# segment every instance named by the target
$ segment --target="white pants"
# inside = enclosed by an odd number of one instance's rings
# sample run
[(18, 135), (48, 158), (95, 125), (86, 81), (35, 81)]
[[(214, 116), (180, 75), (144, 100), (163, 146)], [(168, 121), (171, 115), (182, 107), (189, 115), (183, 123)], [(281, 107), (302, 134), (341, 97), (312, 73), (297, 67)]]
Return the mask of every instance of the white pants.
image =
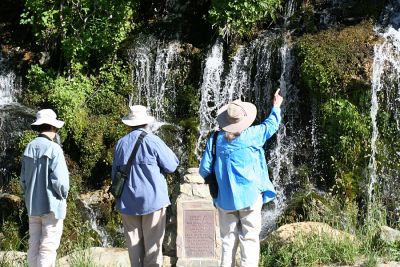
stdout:
[(63, 229), (63, 220), (55, 219), (54, 213), (51, 213), (40, 216), (29, 216), (29, 246), (27, 254), (28, 266), (31, 267), (54, 267), (56, 260), (56, 252), (60, 244), (61, 237)]
[(232, 211), (224, 210), (219, 208), (220, 233), (222, 241), (221, 267), (234, 267), (235, 263), (236, 251), (240, 245), (241, 267), (258, 267), (260, 247), (259, 236), (261, 229), (261, 217), (262, 199), (261, 195), (251, 207), (239, 210)]
[(162, 245), (164, 237), (166, 221), (166, 208), (163, 208), (147, 215), (134, 216), (123, 214), (121, 214), (124, 228), (124, 232), (128, 249), (130, 261), (132, 267), (161, 267), (163, 263)]

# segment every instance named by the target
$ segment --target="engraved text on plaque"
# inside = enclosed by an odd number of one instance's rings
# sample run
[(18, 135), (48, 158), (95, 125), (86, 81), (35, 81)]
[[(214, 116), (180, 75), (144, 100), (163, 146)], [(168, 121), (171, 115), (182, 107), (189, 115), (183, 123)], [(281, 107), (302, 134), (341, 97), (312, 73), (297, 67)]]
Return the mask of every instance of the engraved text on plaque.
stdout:
[(214, 221), (215, 223), (214, 214), (215, 214), (213, 210), (184, 210), (184, 249), (186, 257), (214, 257), (215, 251), (215, 228)]

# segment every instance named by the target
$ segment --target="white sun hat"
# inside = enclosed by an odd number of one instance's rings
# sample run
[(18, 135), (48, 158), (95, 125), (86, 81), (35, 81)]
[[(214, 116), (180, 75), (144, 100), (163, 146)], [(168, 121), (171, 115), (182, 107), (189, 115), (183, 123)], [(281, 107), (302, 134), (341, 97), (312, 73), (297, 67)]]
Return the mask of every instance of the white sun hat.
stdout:
[(240, 100), (235, 100), (219, 109), (217, 113), (217, 121), (221, 129), (222, 129), (228, 132), (235, 133), (239, 133), (251, 125), (254, 121), (256, 117), (257, 113), (257, 109), (255, 105), (251, 103), (247, 102), (243, 102)]
[(133, 126), (144, 125), (149, 124), (155, 121), (155, 118), (147, 113), (147, 109), (145, 106), (139, 105), (134, 105), (129, 107), (130, 111), (128, 115), (122, 118), (122, 122), (127, 125), (129, 126)]
[(59, 128), (63, 127), (65, 121), (57, 120), (57, 116), (55, 112), (51, 109), (41, 109), (43, 110), (39, 110), (36, 115), (36, 121), (30, 125), (35, 126), (45, 124), (51, 125), (59, 129)]

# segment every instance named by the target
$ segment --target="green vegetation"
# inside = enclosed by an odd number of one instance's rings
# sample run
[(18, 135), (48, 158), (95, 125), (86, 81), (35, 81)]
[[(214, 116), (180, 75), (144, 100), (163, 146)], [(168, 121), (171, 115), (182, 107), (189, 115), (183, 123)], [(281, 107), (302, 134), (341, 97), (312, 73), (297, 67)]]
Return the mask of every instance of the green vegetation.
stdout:
[(16, 259), (14, 258), (12, 252), (4, 252), (0, 258), (0, 267), (16, 267), (14, 266), (26, 267), (28, 266), (27, 261), (28, 260), (20, 258)]
[(322, 105), (321, 110), (321, 127), (323, 130), (321, 142), (321, 147), (323, 148), (322, 157), (327, 167), (326, 170), (328, 177), (335, 177), (335, 183), (339, 194), (344, 196), (351, 201), (356, 198), (358, 190), (358, 182), (363, 179), (363, 172), (368, 164), (368, 158), (364, 157), (368, 154), (368, 143), (370, 132), (369, 121), (369, 117), (359, 113), (356, 106), (346, 100), (338, 99), (332, 99)]
[(277, 17), (278, 12), (281, 7), (281, 0), (212, 0), (211, 3), (210, 18), (213, 24), (217, 26), (222, 36), (228, 36), (237, 34), (240, 36), (248, 34), (255, 30), (256, 25), (264, 20), (266, 21), (275, 20)]
[(139, 1), (123, 0), (124, 1), (103, 0), (94, 2), (89, 0), (69, 1), (59, 1), (27, 0), (25, 3), (24, 12), (21, 16), (21, 23), (30, 25), (38, 43), (43, 44), (47, 50), (52, 51), (61, 48), (66, 62), (71, 69), (79, 71), (85, 69), (88, 63), (95, 66), (100, 66), (104, 64), (110, 56), (114, 55), (122, 42), (135, 25), (132, 20), (137, 11)]
[(370, 76), (371, 68), (370, 57), (374, 40), (371, 21), (365, 21), (357, 25), (339, 29), (332, 29), (313, 34), (306, 34), (298, 39), (296, 50), (301, 60), (300, 70), (301, 79), (305, 87), (316, 100), (319, 111), (317, 118), (319, 122), (319, 137), (320, 141), (318, 145), (321, 152), (319, 156), (322, 176), (320, 183), (339, 194), (344, 196), (343, 200), (351, 202), (358, 197), (365, 197), (359, 185), (364, 179), (364, 171), (368, 164), (370, 127), (369, 108)]
[(323, 264), (342, 264), (346, 265), (354, 263), (358, 254), (358, 245), (352, 240), (344, 238), (342, 239), (334, 239), (324, 235), (304, 235), (299, 234), (293, 241), (288, 244), (281, 244), (272, 242), (265, 245), (262, 249), (260, 265), (266, 267), (272, 266), (281, 267), (296, 266), (300, 267), (311, 266), (317, 266)]
[(76, 251), (73, 255), (71, 259), (71, 266), (76, 267), (96, 267), (96, 264), (93, 263), (92, 255), (87, 251)]
[(302, 80), (306, 87), (314, 94), (321, 97), (324, 100), (341, 95), (346, 96), (351, 96), (354, 91), (362, 90), (369, 90), (370, 86), (370, 65), (372, 47), (374, 40), (372, 28), (372, 22), (366, 21), (358, 25), (344, 28), (345, 29), (332, 29), (320, 32), (316, 34), (308, 34), (301, 36), (297, 44), (297, 52), (302, 61), (300, 70)]
[[(336, 263), (350, 264), (360, 257), (365, 259), (365, 266), (374, 266), (380, 257), (400, 261), (400, 243), (387, 244), (378, 238), (380, 226), (396, 221), (394, 211), (400, 201), (400, 195), (392, 194), (390, 199), (378, 198), (371, 207), (362, 206), (366, 197), (365, 173), (370, 155), (370, 95), (371, 59), (376, 38), (373, 29), (374, 21), (352, 22), (345, 26), (319, 31), (315, 11), (323, 5), (323, 1), (296, 1), (301, 5), (289, 22), (287, 29), (295, 29), (291, 35), (296, 54), (296, 67), (300, 73), (302, 101), (316, 103), (316, 146), (318, 166), (300, 165), (296, 171), (303, 189), (293, 196), (278, 224), (310, 220), (328, 223), (332, 227), (354, 235), (359, 242), (348, 239), (337, 240), (321, 235), (298, 236), (293, 242), (283, 245), (273, 241), (262, 247), (261, 266), (311, 266)], [(127, 112), (130, 99), (137, 89), (132, 77), (132, 69), (126, 61), (126, 49), (137, 34), (151, 32), (157, 27), (166, 42), (171, 29), (155, 19), (168, 20), (168, 7), (160, 2), (145, 5), (145, 1), (133, 0), (78, 0), (74, 1), (26, 0), (20, 22), (30, 28), (35, 42), (32, 46), (34, 56), (25, 76), (26, 88), (21, 97), (21, 102), (31, 109), (52, 108), (65, 123), (60, 133), (71, 177), (71, 187), (59, 257), (101, 244), (100, 238), (84, 216), (80, 194), (93, 190), (105, 189), (110, 182), (110, 172), (114, 146), (117, 140), (130, 130), (119, 121)], [(194, 151), (198, 136), (199, 115), (199, 75), (205, 50), (186, 43), (178, 49), (184, 60), (168, 65), (175, 88), (174, 94), (164, 96), (166, 123), (157, 132), (173, 150), (179, 153), (182, 168), (199, 166)], [(207, 21), (225, 37), (243, 37), (241, 41), (249, 40), (257, 33), (270, 27), (279, 17), (284, 0), (211, 0), (209, 4), (185, 3), (193, 9), (207, 6), (208, 10), (191, 10), (193, 14), (208, 14)], [(380, 131), (377, 146), (379, 151), (377, 155), (378, 171), (384, 170), (386, 175), (378, 186), (390, 190), (389, 180), (399, 176), (400, 157), (396, 157), (400, 148), (395, 107), (381, 106), (377, 121)], [(12, 211), (1, 209), (0, 250), (27, 250), (27, 221), (25, 207), (18, 206)], [(121, 225), (120, 215), (113, 210), (113, 204), (108, 198), (97, 207), (99, 223), (109, 233), (111, 246), (124, 246), (124, 236), (117, 230)], [(369, 1), (361, 11), (358, 5), (345, 11), (344, 16), (374, 17), (379, 13), (373, 1)], [(179, 173), (166, 176), (174, 210), (181, 177)], [(18, 174), (0, 190), (22, 197), (18, 182)], [(20, 156), (27, 143), (38, 134), (30, 130), (23, 133), (16, 147)], [(90, 255), (76, 253), (72, 266), (92, 266)], [(398, 96), (379, 93), (379, 103), (386, 103)], [(327, 190), (326, 196), (316, 193), (310, 180), (317, 181), (317, 186)], [(224, 58), (232, 57), (232, 51), (240, 44), (236, 43), (225, 49)], [(196, 25), (188, 25), (188, 30), (198, 35)], [(40, 54), (48, 55), (50, 60), (39, 60)], [(321, 176), (310, 178), (313, 167), (318, 168), (312, 172)], [(148, 10), (148, 14), (140, 14), (141, 8)], [(5, 262), (0, 259), (0, 266), (10, 266)], [(174, 17), (169, 23), (177, 28)], [(281, 38), (275, 44), (281, 48)], [(211, 40), (201, 40), (202, 46)], [(393, 88), (398, 88), (398, 81), (393, 83)], [(272, 64), (280, 65), (278, 58)], [(189, 37), (179, 36), (186, 41)]]
[(298, 193), (289, 203), (288, 208), (278, 221), (278, 225), (303, 221), (320, 222), (324, 223), (335, 229), (343, 231), (343, 236), (337, 236), (323, 232), (308, 234), (300, 232), (291, 239), (284, 242), (275, 236), (262, 242), (260, 266), (267, 267), (278, 266), (282, 267), (297, 266), (318, 266), (326, 264), (335, 264), (350, 265), (362, 261), (364, 266), (375, 266), (379, 260), (398, 260), (400, 255), (399, 247), (400, 242), (388, 243), (379, 238), (381, 226), (386, 225), (386, 214), (385, 209), (379, 196), (374, 203), (369, 207), (368, 214), (363, 222), (360, 222), (360, 215), (366, 212), (359, 209), (356, 201), (344, 203), (340, 195), (326, 194), (322, 196), (312, 192)]

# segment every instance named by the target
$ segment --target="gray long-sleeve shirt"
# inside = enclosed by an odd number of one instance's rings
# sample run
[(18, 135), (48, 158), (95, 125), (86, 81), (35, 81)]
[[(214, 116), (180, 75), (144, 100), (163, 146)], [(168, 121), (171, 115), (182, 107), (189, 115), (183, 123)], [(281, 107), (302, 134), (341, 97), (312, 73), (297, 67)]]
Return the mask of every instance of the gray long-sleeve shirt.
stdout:
[(39, 136), (28, 144), (23, 154), (20, 182), (21, 187), (25, 195), (25, 202), (29, 216), (39, 216), (53, 212), (56, 219), (64, 219), (66, 215), (66, 201), (69, 189), (69, 174), (62, 149), (58, 144), (45, 137)]

